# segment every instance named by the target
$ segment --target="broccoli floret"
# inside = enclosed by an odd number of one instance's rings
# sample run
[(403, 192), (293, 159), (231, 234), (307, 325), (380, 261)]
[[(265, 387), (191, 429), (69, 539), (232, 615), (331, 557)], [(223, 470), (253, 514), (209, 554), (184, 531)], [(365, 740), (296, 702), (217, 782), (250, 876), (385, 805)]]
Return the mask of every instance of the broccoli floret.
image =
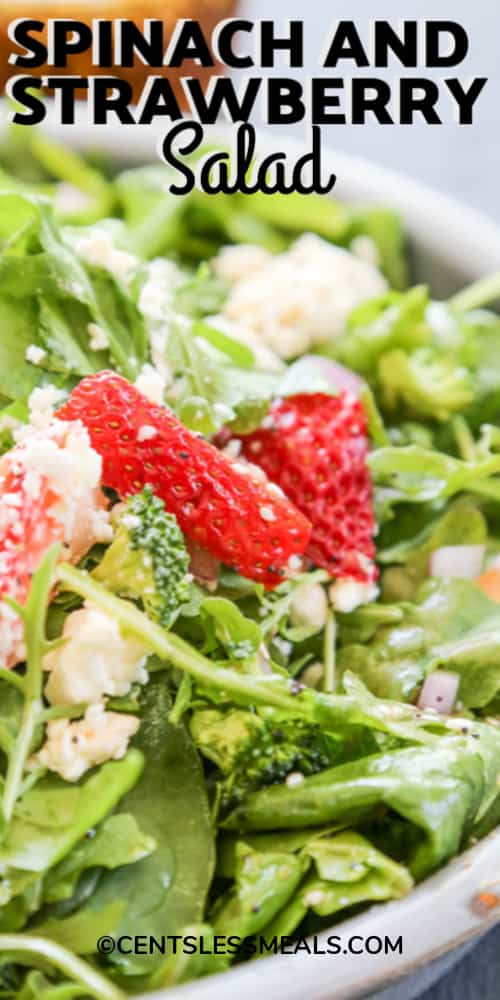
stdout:
[(120, 516), (114, 538), (92, 575), (116, 594), (141, 601), (145, 611), (152, 619), (165, 627), (169, 626), (178, 608), (189, 599), (190, 588), (188, 575), (189, 559), (182, 533), (175, 517), (165, 511), (163, 500), (155, 496), (150, 486), (146, 486), (141, 492), (129, 498)]
[(235, 757), (232, 770), (222, 783), (221, 805), (225, 808), (232, 808), (244, 800), (251, 793), (263, 787), (284, 782), (290, 773), (296, 772), (305, 776), (311, 775), (333, 765), (337, 755), (338, 743), (334, 737), (323, 731), (316, 725), (303, 720), (292, 719), (277, 721), (260, 719), (260, 725), (252, 730), (248, 738), (241, 745)]

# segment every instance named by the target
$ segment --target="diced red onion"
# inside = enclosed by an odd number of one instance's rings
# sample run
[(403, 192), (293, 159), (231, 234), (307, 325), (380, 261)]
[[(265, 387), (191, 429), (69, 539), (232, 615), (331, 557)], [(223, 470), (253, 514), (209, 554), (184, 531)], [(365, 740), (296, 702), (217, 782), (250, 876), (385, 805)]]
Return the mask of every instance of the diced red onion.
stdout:
[(458, 692), (460, 681), (460, 677), (457, 673), (439, 670), (430, 674), (426, 679), (421, 690), (418, 701), (418, 707), (422, 709), (433, 709), (442, 714), (450, 714), (454, 707)]
[(328, 358), (319, 355), (309, 354), (302, 357), (291, 365), (288, 371), (288, 377), (299, 382), (302, 376), (304, 377), (304, 385), (309, 378), (314, 379), (314, 377), (321, 379), (333, 389), (349, 391), (358, 396), (365, 384), (362, 378), (350, 369)]
[(429, 562), (429, 572), (431, 576), (468, 579), (474, 579), (481, 573), (485, 551), (485, 545), (455, 545), (441, 547), (432, 552)]

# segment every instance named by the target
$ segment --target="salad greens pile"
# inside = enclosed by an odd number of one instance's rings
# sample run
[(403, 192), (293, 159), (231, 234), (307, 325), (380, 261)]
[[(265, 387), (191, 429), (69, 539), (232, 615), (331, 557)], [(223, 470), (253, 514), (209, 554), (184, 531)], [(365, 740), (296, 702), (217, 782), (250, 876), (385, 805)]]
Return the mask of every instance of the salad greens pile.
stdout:
[[(83, 996), (110, 1000), (219, 972), (244, 955), (97, 954), (100, 936), (184, 934), (210, 941), (213, 935), (307, 935), (372, 904), (398, 898), (498, 823), (500, 754), (500, 607), (471, 579), (431, 574), (433, 552), (452, 546), (483, 546), (485, 565), (494, 569), (500, 553), (500, 317), (484, 308), (500, 294), (500, 280), (481, 282), (447, 302), (434, 302), (425, 287), (410, 288), (404, 235), (399, 219), (386, 208), (352, 208), (311, 196), (208, 196), (196, 191), (182, 200), (166, 193), (167, 168), (157, 165), (114, 174), (97, 158), (82, 158), (32, 130), (13, 127), (0, 151), (0, 452), (13, 447), (15, 428), (28, 421), (33, 391), (50, 384), (64, 397), (83, 376), (111, 367), (130, 379), (168, 372), (163, 399), (189, 428), (210, 437), (225, 427), (242, 434), (260, 426), (274, 397), (299, 391), (295, 366), (261, 366), (251, 346), (212, 323), (229, 291), (209, 262), (226, 243), (257, 245), (278, 254), (306, 231), (345, 249), (367, 239), (391, 290), (354, 308), (342, 334), (315, 348), (319, 365), (306, 390), (325, 389), (321, 354), (361, 376), (372, 438), (369, 461), (375, 489), (380, 598), (347, 612), (328, 611), (321, 621), (297, 615), (298, 595), (312, 585), (327, 593), (329, 582), (324, 570), (305, 569), (270, 592), (226, 567), (189, 574), (190, 557), (177, 522), (147, 487), (119, 512), (112, 544), (95, 546), (77, 567), (63, 561), (57, 545), (48, 551), (33, 576), (27, 604), (13, 606), (25, 624), (26, 663), (0, 671), (0, 982), (4, 998), (57, 1000)], [(80, 720), (88, 704), (49, 704), (44, 695), (44, 657), (62, 647), (65, 620), (86, 601), (116, 621), (123, 636), (143, 644), (149, 678), (106, 702), (112, 712), (140, 720), (137, 731), (122, 758), (103, 761), (72, 782), (46, 768), (39, 755), (49, 722)], [(458, 676), (458, 696), (447, 715), (418, 703), (426, 679), (444, 670)]]

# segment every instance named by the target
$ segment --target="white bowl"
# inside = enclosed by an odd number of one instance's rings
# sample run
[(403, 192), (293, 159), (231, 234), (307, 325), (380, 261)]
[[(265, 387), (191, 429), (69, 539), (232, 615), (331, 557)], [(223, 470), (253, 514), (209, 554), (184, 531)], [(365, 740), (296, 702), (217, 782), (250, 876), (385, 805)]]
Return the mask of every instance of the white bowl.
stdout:
[[(338, 1000), (369, 995), (403, 977), (428, 967), (430, 962), (449, 953), (500, 920), (500, 905), (482, 917), (472, 906), (476, 896), (487, 889), (500, 895), (500, 829), (447, 865), (401, 901), (371, 907), (361, 915), (335, 925), (335, 932), (346, 940), (353, 935), (403, 937), (403, 955), (367, 955), (309, 956), (305, 954), (264, 958), (196, 982), (148, 995), (151, 1000), (232, 1000), (255, 1000), (255, 996), (270, 1000)], [(338, 183), (334, 195), (342, 200), (391, 206), (401, 214), (409, 234), (416, 279), (429, 283), (435, 295), (445, 297), (471, 281), (500, 269), (500, 228), (473, 210), (414, 181), (361, 159), (330, 150), (324, 153), (325, 169), (337, 173)], [(167, 126), (91, 126), (82, 121), (76, 126), (58, 126), (50, 115), (46, 125), (47, 132), (77, 148), (99, 150), (124, 163), (137, 164), (154, 160), (156, 147)], [(409, 1000), (436, 979), (443, 962), (434, 973), (425, 973), (406, 981), (398, 995), (401, 1000)], [(257, 149), (283, 149), (292, 156), (303, 152), (299, 143), (278, 136), (278, 142), (261, 133)], [(222, 144), (228, 141), (229, 130), (219, 129)], [(390, 990), (386, 999), (397, 995)], [(326, 943), (327, 931), (320, 940)]]

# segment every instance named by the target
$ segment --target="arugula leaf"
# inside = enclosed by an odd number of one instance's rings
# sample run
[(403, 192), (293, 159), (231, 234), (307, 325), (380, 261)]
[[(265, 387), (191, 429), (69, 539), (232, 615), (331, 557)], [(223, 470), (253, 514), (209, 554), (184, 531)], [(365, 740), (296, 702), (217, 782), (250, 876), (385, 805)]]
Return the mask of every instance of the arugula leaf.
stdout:
[(257, 623), (244, 616), (235, 603), (221, 597), (208, 597), (202, 602), (200, 610), (215, 638), (226, 651), (228, 656), (237, 659), (245, 659), (255, 654), (261, 645), (262, 639), (261, 631)]
[(433, 519), (414, 535), (388, 547), (379, 549), (377, 553), (377, 561), (383, 565), (388, 565), (382, 576), (382, 590), (385, 601), (411, 600), (419, 586), (429, 575), (429, 559), (432, 552), (443, 546), (456, 545), (459, 538), (461, 545), (485, 544), (488, 534), (488, 526), (482, 513), (467, 500), (454, 504), (439, 517)]
[(377, 249), (380, 261), (380, 267), (388, 280), (390, 287), (398, 291), (406, 289), (409, 278), (409, 272), (406, 248), (406, 235), (400, 217), (394, 212), (388, 209), (379, 207), (368, 207), (364, 209), (354, 211), (349, 230), (349, 242), (360, 236), (367, 236), (374, 242)]
[(8, 762), (1, 802), (2, 815), (5, 823), (10, 824), (17, 800), (21, 794), (23, 778), (27, 759), (33, 747), (39, 716), (43, 677), (43, 657), (54, 645), (46, 639), (45, 632), (46, 611), (53, 582), (55, 565), (60, 551), (60, 545), (56, 544), (51, 547), (33, 576), (28, 597), (24, 606), (8, 597), (3, 598), (17, 613), (23, 622), (26, 651), (26, 669), (25, 676), (17, 682), (23, 696), (23, 704), (18, 733), (14, 742), (8, 753)]
[(354, 671), (375, 695), (412, 701), (427, 673), (442, 667), (460, 674), (461, 680), (458, 698), (466, 708), (483, 708), (500, 692), (500, 617), (498, 607), (469, 580), (434, 580), (424, 584), (417, 593), (414, 604), (401, 604), (401, 619), (394, 625), (382, 625), (367, 642), (344, 645), (338, 655), (337, 665), (340, 673), (344, 670)]
[[(223, 341), (217, 331), (212, 331), (205, 323), (187, 322), (185, 318), (179, 317), (172, 322), (166, 348), (166, 360), (172, 369), (180, 378), (169, 397), (183, 422), (190, 428), (205, 434), (214, 433), (226, 424), (233, 424), (239, 432), (248, 432), (260, 423), (268, 408), (270, 400), (278, 384), (278, 376), (237, 366), (227, 356), (236, 351), (241, 366), (242, 355), (238, 345), (229, 344), (230, 338), (224, 336)], [(243, 357), (245, 364), (250, 363), (250, 357), (245, 353)]]
[(418, 446), (390, 447), (377, 449), (367, 458), (378, 493), (376, 498), (382, 518), (390, 516), (393, 505), (400, 502), (423, 503), (445, 499), (466, 490), (485, 495), (500, 500), (500, 480), (490, 478), (500, 471), (500, 456), (492, 456), (471, 462), (465, 462), (438, 451), (425, 449)]
[(408, 355), (402, 350), (392, 350), (383, 355), (378, 365), (378, 381), (384, 408), (389, 412), (403, 412), (446, 422), (454, 412), (461, 411), (474, 399), (474, 386), (468, 369), (462, 366), (457, 366), (454, 361), (446, 357), (436, 357), (431, 349), (423, 348)]
[(398, 348), (408, 350), (427, 345), (431, 340), (431, 332), (426, 321), (426, 313), (429, 301), (428, 291), (425, 286), (418, 286), (405, 293), (390, 292), (360, 305), (350, 315), (345, 333), (329, 343), (321, 352), (329, 355), (357, 372), (373, 379), (379, 359), (385, 352)]

